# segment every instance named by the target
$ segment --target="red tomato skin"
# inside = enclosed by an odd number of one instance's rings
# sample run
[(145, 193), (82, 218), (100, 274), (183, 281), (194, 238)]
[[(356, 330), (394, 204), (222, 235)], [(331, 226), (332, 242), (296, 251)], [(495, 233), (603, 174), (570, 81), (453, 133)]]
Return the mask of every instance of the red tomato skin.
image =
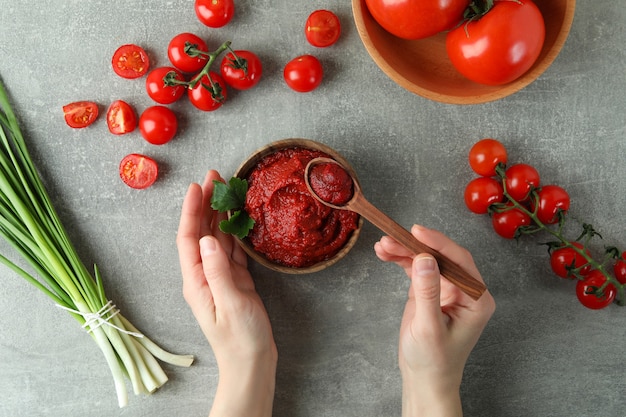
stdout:
[(120, 161), (119, 172), (120, 177), (125, 184), (134, 189), (144, 189), (149, 187), (155, 182), (158, 177), (158, 165), (156, 161), (149, 157), (141, 154), (129, 154)]
[[(568, 271), (567, 267), (573, 266), (576, 269), (581, 268), (578, 273), (581, 275), (586, 275), (590, 272), (591, 267), (583, 256), (577, 253), (574, 249), (567, 247), (561, 247), (563, 248), (558, 248), (552, 251), (550, 255), (550, 263), (552, 271), (558, 276), (562, 278), (575, 278), (575, 276)], [(584, 250), (587, 255), (591, 256), (590, 252), (579, 242), (572, 242), (572, 244), (581, 250)]]
[(337, 15), (331, 11), (322, 9), (314, 11), (310, 14), (306, 21), (304, 30), (307, 41), (312, 45), (316, 47), (323, 48), (328, 47), (336, 43), (340, 36), (341, 32), (341, 26), (340, 21)]
[(218, 84), (221, 88), (222, 99), (220, 100), (214, 98), (210, 90), (204, 87), (203, 84), (210, 86), (210, 79), (205, 74), (201, 79), (201, 81), (196, 84), (192, 89), (187, 90), (189, 100), (197, 109), (208, 112), (216, 110), (221, 107), (226, 100), (228, 95), (225, 81), (223, 80), (221, 76), (211, 70), (210, 75), (214, 83)]
[(114, 53), (112, 59), (112, 67), (115, 73), (122, 78), (131, 79), (139, 78), (146, 74), (150, 66), (150, 61), (148, 55), (144, 49), (137, 45), (131, 44), (126, 44), (119, 47)]
[(505, 182), (507, 191), (511, 198), (519, 202), (526, 201), (529, 197), (532, 190), (538, 188), (540, 183), (540, 176), (537, 170), (529, 164), (515, 164), (506, 169), (505, 174), (506, 178)]
[(323, 68), (319, 60), (314, 55), (303, 55), (293, 59), (286, 64), (283, 73), (284, 79), (288, 86), (295, 91), (303, 93), (309, 92), (314, 90), (321, 84), (323, 76)]
[[(626, 284), (626, 261), (622, 260), (617, 260), (613, 268), (615, 277), (621, 284)], [(626, 251), (624, 251), (621, 256), (624, 259), (626, 259)]]
[(496, 233), (500, 236), (507, 239), (513, 239), (519, 237), (519, 228), (525, 226), (531, 225), (532, 221), (529, 215), (528, 215), (518, 208), (512, 208), (505, 211), (499, 212), (494, 212), (492, 215), (492, 225)]
[(98, 106), (96, 103), (89, 101), (76, 101), (63, 106), (63, 111), (66, 124), (72, 128), (84, 128), (92, 124), (97, 119), (99, 112)]
[(233, 0), (196, 0), (194, 7), (197, 18), (205, 25), (212, 28), (219, 28), (224, 26), (232, 20), (235, 10)]
[[(565, 212), (569, 209), (570, 203), (570, 198), (568, 193), (561, 187), (554, 185), (545, 185), (538, 190), (538, 200), (537, 217), (540, 222), (544, 224), (554, 224), (559, 222), (559, 212)], [(532, 207), (534, 211), (535, 204), (533, 201)]]
[(606, 281), (606, 277), (598, 270), (592, 270), (584, 279), (577, 282), (576, 289), (576, 295), (581, 304), (587, 308), (596, 310), (605, 308), (612, 303), (616, 296), (617, 290), (615, 286), (610, 282), (605, 288), (602, 295), (599, 297), (593, 294), (594, 289), (600, 288)]
[(398, 37), (411, 40), (427, 38), (440, 32), (451, 29), (463, 20), (463, 14), (470, 2), (469, 0), (451, 0), (447, 1), (435, 0), (366, 0), (367, 7), (372, 16), (385, 30)]
[(468, 22), (450, 31), (446, 38), (446, 51), (454, 67), (465, 77), (477, 83), (489, 85), (500, 85), (512, 82), (528, 71), (539, 57), (545, 38), (545, 26), (542, 14), (535, 4), (529, 0), (495, 0), (493, 8), (478, 20)]
[(246, 70), (240, 67), (235, 57), (232, 52), (225, 55), (221, 62), (220, 67), (221, 76), (226, 83), (232, 87), (239, 90), (247, 90), (257, 85), (261, 78), (262, 74), (262, 64), (259, 57), (251, 51), (241, 50), (235, 50), (235, 54), (240, 60), (244, 59), (246, 63)]
[(192, 33), (185, 32), (176, 35), (170, 42), (167, 49), (168, 57), (173, 66), (179, 70), (186, 73), (195, 73), (200, 71), (205, 66), (208, 61), (207, 57), (203, 55), (196, 57), (192, 57), (185, 53), (185, 44), (188, 42), (195, 46), (198, 50), (203, 51), (208, 53), (208, 47), (205, 41), (198, 36)]
[(471, 212), (478, 214), (486, 214), (491, 205), (502, 202), (504, 198), (502, 185), (498, 180), (488, 177), (479, 177), (470, 181), (466, 187), (464, 194), (464, 198), (466, 205)]
[(122, 135), (134, 131), (137, 125), (137, 118), (134, 109), (129, 104), (122, 100), (115, 100), (109, 107), (107, 113), (107, 125), (110, 132), (115, 135)]
[(506, 165), (508, 158), (508, 154), (504, 145), (498, 140), (490, 138), (485, 138), (475, 143), (470, 150), (468, 156), (470, 167), (479, 175), (487, 177), (491, 177), (496, 175), (496, 168), (499, 164)]
[(142, 137), (148, 142), (155, 145), (162, 145), (170, 141), (176, 134), (178, 127), (177, 117), (173, 111), (167, 107), (158, 105), (147, 108), (141, 115), (139, 121), (139, 127)]
[(146, 92), (154, 101), (160, 104), (170, 104), (175, 102), (181, 98), (185, 91), (185, 86), (181, 85), (168, 86), (164, 85), (163, 79), (169, 72), (174, 72), (176, 80), (185, 81), (184, 77), (180, 71), (173, 67), (166, 66), (157, 68), (151, 71), (146, 78)]

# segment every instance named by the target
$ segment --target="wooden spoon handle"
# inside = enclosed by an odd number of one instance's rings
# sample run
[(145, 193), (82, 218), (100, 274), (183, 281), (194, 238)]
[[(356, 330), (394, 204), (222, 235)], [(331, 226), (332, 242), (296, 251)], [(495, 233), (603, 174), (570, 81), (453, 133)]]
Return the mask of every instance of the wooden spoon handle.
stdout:
[(441, 275), (447, 279), (468, 295), (475, 300), (479, 299), (486, 289), (486, 286), (475, 278), (454, 262), (444, 255), (419, 241), (408, 231), (375, 207), (365, 199), (362, 195), (358, 194), (350, 205), (352, 210), (358, 213), (381, 230), (389, 235), (406, 248), (416, 254), (423, 253), (429, 253), (437, 260)]

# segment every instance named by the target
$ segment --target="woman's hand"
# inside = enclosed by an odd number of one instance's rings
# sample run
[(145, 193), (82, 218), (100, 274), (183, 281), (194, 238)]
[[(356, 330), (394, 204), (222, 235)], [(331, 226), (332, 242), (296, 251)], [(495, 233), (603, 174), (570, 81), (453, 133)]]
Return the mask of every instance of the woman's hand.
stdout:
[(214, 352), (219, 370), (219, 382), (210, 416), (271, 416), (274, 393), (277, 353), (270, 322), (263, 304), (255, 289), (253, 281), (247, 269), (247, 256), (233, 236), (222, 233), (219, 229), (219, 222), (225, 218), (225, 214), (219, 214), (211, 208), (210, 201), (213, 190), (213, 180), (223, 181), (217, 172), (212, 170), (208, 172), (203, 185), (191, 184), (183, 203), (177, 239), (177, 244), (183, 279), (183, 294), (202, 330)]
[[(411, 281), (408, 298), (400, 329), (399, 354), (399, 364), (403, 379), (403, 416), (462, 416), (459, 391), (464, 368), (470, 353), (495, 309), (495, 302), (488, 290), (476, 302), (440, 275), (438, 266), (433, 257), (427, 254), (414, 255), (390, 237), (384, 236), (375, 246), (376, 255), (383, 261), (394, 262), (404, 269)], [(410, 232), (420, 241), (445, 255), (482, 281), (481, 277), (469, 252), (462, 248), (441, 233), (415, 225)]]

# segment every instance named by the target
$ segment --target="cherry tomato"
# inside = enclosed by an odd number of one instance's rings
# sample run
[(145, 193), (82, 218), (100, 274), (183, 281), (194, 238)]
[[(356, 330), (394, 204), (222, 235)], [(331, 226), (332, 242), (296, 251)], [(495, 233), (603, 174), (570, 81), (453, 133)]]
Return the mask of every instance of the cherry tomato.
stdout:
[(92, 124), (97, 119), (99, 112), (98, 106), (96, 103), (89, 101), (80, 101), (76, 102), (73, 102), (63, 106), (63, 111), (66, 124), (73, 128), (84, 128)]
[(221, 62), (220, 69), (221, 75), (226, 83), (232, 87), (239, 90), (245, 90), (253, 87), (259, 82), (262, 74), (262, 65), (258, 56), (252, 52), (244, 50), (236, 50), (225, 55)]
[(129, 104), (122, 100), (115, 100), (109, 107), (107, 113), (107, 125), (111, 133), (118, 135), (122, 135), (134, 131), (137, 125), (137, 118), (134, 110)]
[(303, 55), (298, 57), (297, 57), (287, 63), (284, 69), (283, 74), (285, 81), (290, 88), (298, 92), (308, 92), (312, 91), (320, 85), (323, 77), (323, 69), (319, 60), (314, 55)]
[(514, 207), (510, 207), (504, 211), (494, 212), (491, 217), (492, 221), (492, 225), (496, 233), (502, 237), (508, 239), (518, 238), (521, 234), (521, 228), (531, 225), (532, 221), (529, 215), (518, 208)]
[(191, 56), (186, 52), (186, 48), (191, 47), (204, 52), (208, 53), (208, 47), (204, 40), (195, 34), (186, 32), (176, 35), (170, 42), (167, 49), (168, 57), (173, 66), (183, 72), (190, 73), (195, 73), (200, 71), (205, 66), (208, 61), (207, 55), (200, 54), (196, 56)]
[(132, 188), (139, 189), (144, 189), (152, 185), (156, 180), (158, 176), (158, 166), (156, 161), (147, 156), (139, 154), (130, 154), (125, 157), (122, 160), (119, 167), (119, 175), (123, 182)]
[(519, 202), (522, 202), (528, 199), (532, 190), (540, 186), (540, 177), (538, 171), (530, 165), (526, 164), (515, 164), (506, 169), (505, 174), (506, 178), (505, 182), (507, 191), (511, 198)]
[[(550, 264), (553, 271), (556, 275), (562, 278), (574, 278), (577, 276), (571, 270), (578, 270), (578, 274), (582, 276), (586, 275), (590, 272), (591, 268), (586, 259), (572, 248), (570, 247), (561, 247), (552, 251), (550, 255)], [(584, 251), (589, 256), (591, 256), (590, 252), (579, 242), (571, 242), (571, 244)]]
[(542, 49), (545, 37), (545, 25), (541, 12), (531, 0), (495, 0), (493, 7), (483, 16), (460, 25), (448, 33), (446, 39), (446, 51), (454, 67), (467, 78), (477, 83), (491, 85), (499, 85), (512, 82), (528, 71), (536, 61)]
[(158, 105), (147, 108), (141, 115), (139, 121), (139, 127), (141, 134), (145, 140), (154, 145), (161, 145), (170, 141), (175, 135), (177, 131), (178, 125), (177, 117), (173, 111), (167, 107)]
[(328, 10), (316, 10), (310, 14), (305, 23), (305, 37), (310, 44), (316, 47), (327, 47), (336, 43), (339, 38), (341, 31), (340, 21), (336, 14)]
[(436, 0), (366, 0), (366, 4), (373, 18), (387, 31), (398, 37), (406, 39), (422, 39), (450, 29), (461, 22), (465, 9), (469, 6), (470, 0), (450, 0), (446, 1)]
[(502, 202), (504, 197), (503, 194), (503, 188), (499, 180), (488, 177), (479, 177), (470, 181), (466, 187), (464, 195), (465, 202), (469, 210), (477, 214), (484, 214), (488, 212), (489, 207), (493, 204)]
[(166, 77), (171, 78), (173, 82), (180, 81), (184, 82), (185, 80), (184, 76), (175, 67), (160, 67), (151, 71), (146, 78), (146, 90), (149, 96), (156, 102), (160, 104), (170, 104), (181, 98), (185, 91), (185, 86), (180, 84), (167, 85), (165, 79)]
[(187, 90), (190, 102), (197, 108), (204, 111), (213, 111), (221, 107), (224, 102), (227, 98), (227, 93), (226, 84), (222, 77), (215, 72), (211, 71), (209, 74), (214, 83), (212, 85), (208, 76), (204, 75), (198, 83), (191, 89)]
[(538, 200), (537, 217), (539, 221), (545, 224), (553, 224), (558, 223), (561, 217), (569, 209), (570, 203), (570, 198), (568, 193), (561, 187), (554, 185), (547, 185), (540, 188), (538, 192)]
[(475, 143), (469, 151), (469, 164), (473, 171), (482, 176), (491, 177), (496, 175), (496, 168), (498, 164), (506, 165), (508, 159), (507, 150), (501, 142), (491, 138), (485, 138)]
[(611, 282), (604, 288), (602, 292), (598, 294), (597, 292), (606, 281), (606, 277), (598, 270), (593, 270), (582, 280), (578, 281), (576, 287), (576, 295), (581, 304), (590, 309), (603, 309), (612, 303), (616, 296), (617, 290)]
[(195, 11), (200, 22), (209, 27), (214, 28), (222, 27), (230, 22), (234, 15), (234, 0), (195, 0)]
[(127, 44), (119, 47), (114, 53), (112, 59), (112, 66), (115, 73), (121, 77), (128, 79), (133, 79), (138, 78), (146, 74), (149, 68), (150, 64), (149, 58), (144, 49), (137, 45), (131, 44)]
[(624, 251), (621, 256), (623, 258), (615, 262), (613, 269), (616, 279), (622, 284), (626, 284), (626, 251)]

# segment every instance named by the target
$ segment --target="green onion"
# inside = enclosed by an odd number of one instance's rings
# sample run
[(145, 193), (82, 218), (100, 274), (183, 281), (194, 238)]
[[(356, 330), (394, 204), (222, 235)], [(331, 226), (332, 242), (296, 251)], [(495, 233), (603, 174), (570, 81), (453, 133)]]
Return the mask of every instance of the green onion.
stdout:
[(170, 364), (189, 367), (195, 358), (189, 355), (176, 355), (165, 351), (138, 331), (119, 311), (106, 295), (98, 268), (94, 266), (93, 275), (85, 266), (79, 258), (52, 204), (29, 154), (16, 117), (11, 107), (4, 86), (0, 84), (0, 234), (32, 269), (32, 275), (5, 256), (0, 255), (0, 263), (5, 265), (45, 294), (59, 307), (69, 312), (85, 329), (101, 350), (112, 373), (119, 406), (127, 406), (128, 400), (125, 378), (129, 378), (135, 394), (152, 393), (166, 382), (167, 378), (157, 359)]

